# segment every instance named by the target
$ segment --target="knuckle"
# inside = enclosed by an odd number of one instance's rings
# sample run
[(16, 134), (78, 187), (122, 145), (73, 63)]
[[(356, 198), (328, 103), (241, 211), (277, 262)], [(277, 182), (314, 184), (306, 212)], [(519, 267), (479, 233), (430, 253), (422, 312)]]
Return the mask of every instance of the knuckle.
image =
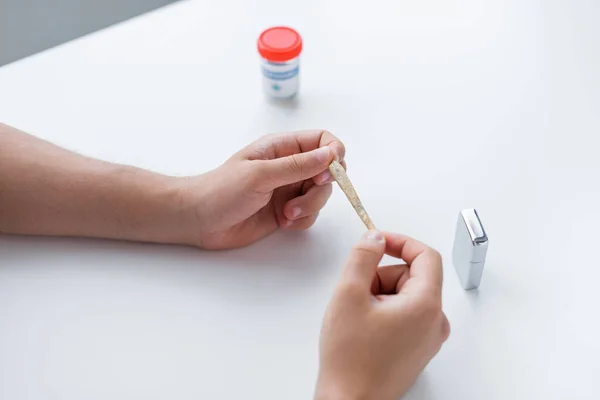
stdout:
[(421, 316), (423, 318), (429, 321), (433, 321), (439, 316), (442, 311), (441, 307), (441, 303), (438, 299), (429, 297), (425, 299), (422, 299), (419, 303), (418, 312)]
[(346, 151), (345, 146), (342, 142), (338, 140), (337, 143), (339, 144), (337, 144), (339, 155), (339, 156), (342, 160), (345, 156)]
[(287, 162), (287, 166), (290, 170), (299, 175), (302, 175), (303, 171), (303, 163), (299, 154), (294, 154), (286, 158)]
[(267, 143), (276, 145), (280, 143), (282, 135), (279, 133), (268, 133), (261, 136), (258, 140), (258, 142)]
[(275, 152), (278, 146), (280, 140), (277, 134), (265, 134), (253, 142), (253, 143), (247, 147), (252, 150), (252, 155), (249, 159), (272, 159), (276, 157)]
[(441, 263), (442, 259), (442, 257), (440, 253), (436, 250), (432, 248), (427, 249), (427, 253), (428, 257), (432, 259), (433, 261)]
[(300, 220), (296, 221), (292, 227), (293, 229), (298, 230), (304, 230), (308, 229), (314, 225), (318, 216), (318, 213), (311, 216), (303, 218)]
[(318, 218), (319, 214), (319, 212), (316, 212), (316, 213), (309, 217), (308, 218), (308, 223), (306, 228), (309, 228), (313, 226)]
[(240, 177), (244, 185), (259, 192), (267, 191), (267, 188), (276, 185), (276, 179), (271, 175), (270, 170), (263, 161), (251, 161), (249, 166), (240, 173)]
[(255, 183), (265, 177), (267, 170), (264, 163), (260, 162), (250, 162), (249, 167), (243, 169), (242, 176), (243, 180), (252, 184)]
[(364, 291), (363, 287), (357, 282), (352, 280), (347, 280), (340, 283), (337, 290), (342, 296), (350, 298), (358, 297), (362, 295)]
[(366, 247), (363, 245), (356, 245), (353, 247), (352, 254), (352, 258), (355, 259), (361, 260), (362, 259), (367, 259), (372, 258), (374, 254), (374, 250), (371, 248)]
[(446, 315), (442, 311), (442, 326), (441, 330), (442, 338), (442, 342), (444, 342), (449, 338), (451, 331), (451, 326), (449, 321)]
[(346, 150), (345, 146), (341, 140), (335, 135), (330, 131), (326, 129), (321, 129), (320, 134), (321, 139), (321, 143), (329, 145), (333, 144), (336, 154), (338, 161), (344, 158)]
[(319, 212), (327, 203), (332, 193), (331, 185), (330, 184), (326, 186), (321, 186), (313, 190), (315, 191), (301, 200), (302, 209), (311, 214)]

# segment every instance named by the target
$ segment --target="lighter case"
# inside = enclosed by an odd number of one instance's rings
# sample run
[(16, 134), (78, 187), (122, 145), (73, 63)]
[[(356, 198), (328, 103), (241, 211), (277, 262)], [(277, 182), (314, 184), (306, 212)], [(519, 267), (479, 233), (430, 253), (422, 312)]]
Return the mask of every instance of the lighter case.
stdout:
[(457, 223), (453, 251), (453, 263), (462, 286), (465, 290), (469, 290), (478, 288), (480, 284), (484, 267), (488, 245), (488, 238), (478, 215), (475, 209), (465, 209), (460, 212)]

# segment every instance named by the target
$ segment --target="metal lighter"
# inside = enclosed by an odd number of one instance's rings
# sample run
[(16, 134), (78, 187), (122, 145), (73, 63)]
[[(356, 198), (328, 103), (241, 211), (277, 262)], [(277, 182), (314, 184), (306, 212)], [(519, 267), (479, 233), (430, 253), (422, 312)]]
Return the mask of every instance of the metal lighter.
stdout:
[(465, 209), (460, 212), (457, 223), (453, 252), (453, 263), (461, 284), (465, 290), (475, 289), (479, 287), (484, 267), (488, 244), (488, 238), (478, 215), (475, 209)]

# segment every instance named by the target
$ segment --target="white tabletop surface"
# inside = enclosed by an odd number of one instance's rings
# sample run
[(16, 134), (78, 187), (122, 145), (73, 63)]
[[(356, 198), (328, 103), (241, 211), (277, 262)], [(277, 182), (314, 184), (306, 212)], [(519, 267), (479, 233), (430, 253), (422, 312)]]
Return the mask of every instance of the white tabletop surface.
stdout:
[[(405, 398), (411, 399), (599, 399), (600, 265), (597, 252), (600, 194), (600, 4), (596, 1), (474, 0), (374, 1), (197, 1), (179, 3), (58, 47), (0, 69), (0, 120), (87, 155), (176, 175), (201, 173), (215, 167), (232, 153), (264, 133), (305, 128), (328, 128), (345, 141), (350, 174), (374, 220), (382, 229), (407, 233), (437, 248), (445, 258), (444, 307), (453, 329), (449, 340)], [(336, 192), (315, 227), (305, 234), (278, 234), (248, 249), (213, 254), (191, 248), (81, 239), (0, 237), (0, 399), (45, 399), (310, 399), (317, 371), (317, 343), (322, 314), (349, 249), (364, 229), (340, 191)], [(255, 41), (262, 28), (286, 23), (300, 30), (305, 42), (301, 71), (301, 92), (297, 104), (284, 106), (266, 102), (262, 95)], [(462, 291), (450, 259), (458, 210), (477, 207), (491, 241), (482, 284), (478, 292)]]

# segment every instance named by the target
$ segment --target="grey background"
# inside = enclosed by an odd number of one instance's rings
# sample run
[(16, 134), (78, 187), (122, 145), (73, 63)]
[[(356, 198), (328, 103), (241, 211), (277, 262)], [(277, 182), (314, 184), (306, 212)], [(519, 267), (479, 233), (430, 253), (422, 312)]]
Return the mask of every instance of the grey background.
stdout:
[(6, 64), (89, 33), (178, 0), (0, 0), (0, 65)]

